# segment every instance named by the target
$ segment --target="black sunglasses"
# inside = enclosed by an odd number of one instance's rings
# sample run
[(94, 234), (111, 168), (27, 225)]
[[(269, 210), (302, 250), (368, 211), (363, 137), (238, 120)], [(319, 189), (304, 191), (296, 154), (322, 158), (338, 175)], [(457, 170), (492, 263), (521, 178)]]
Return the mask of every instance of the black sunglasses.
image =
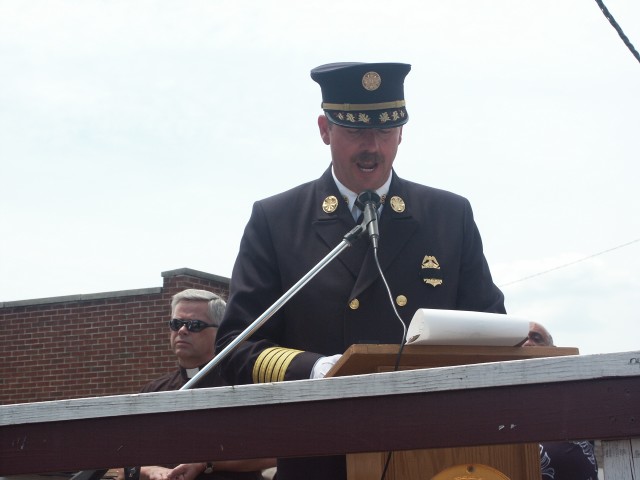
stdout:
[(199, 320), (182, 320), (175, 318), (169, 321), (169, 326), (171, 330), (176, 332), (180, 330), (182, 326), (186, 326), (187, 330), (195, 333), (200, 332), (205, 329), (209, 327), (217, 327), (217, 325), (207, 323), (203, 321)]

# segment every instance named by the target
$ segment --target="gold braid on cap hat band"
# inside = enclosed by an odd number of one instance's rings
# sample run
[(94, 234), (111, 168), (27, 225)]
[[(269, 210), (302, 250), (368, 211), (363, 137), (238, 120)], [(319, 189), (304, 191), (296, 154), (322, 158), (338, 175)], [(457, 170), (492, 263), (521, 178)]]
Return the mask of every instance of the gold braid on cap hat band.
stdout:
[(354, 111), (361, 111), (380, 110), (405, 107), (406, 103), (403, 99), (396, 101), (366, 104), (351, 104), (347, 103), (343, 104), (329, 103), (322, 103), (321, 108), (327, 110)]

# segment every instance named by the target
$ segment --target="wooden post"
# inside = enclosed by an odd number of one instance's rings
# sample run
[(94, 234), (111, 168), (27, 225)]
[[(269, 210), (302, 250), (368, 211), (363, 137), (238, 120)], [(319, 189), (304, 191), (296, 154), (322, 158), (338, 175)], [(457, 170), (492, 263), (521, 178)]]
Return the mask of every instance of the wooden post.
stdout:
[(606, 480), (627, 480), (640, 478), (640, 438), (629, 438), (631, 439), (602, 441), (604, 462), (603, 468), (606, 476)]

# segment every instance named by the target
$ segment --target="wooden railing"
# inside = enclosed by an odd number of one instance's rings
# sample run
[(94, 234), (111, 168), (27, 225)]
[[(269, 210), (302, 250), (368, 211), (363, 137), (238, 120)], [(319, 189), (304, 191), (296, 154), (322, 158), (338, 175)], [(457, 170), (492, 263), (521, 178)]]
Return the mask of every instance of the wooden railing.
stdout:
[(0, 406), (0, 475), (103, 469), (112, 467), (229, 459), (346, 453), (586, 439), (603, 439), (605, 480), (640, 478), (640, 351), (632, 352), (522, 360), (279, 383), (82, 399)]

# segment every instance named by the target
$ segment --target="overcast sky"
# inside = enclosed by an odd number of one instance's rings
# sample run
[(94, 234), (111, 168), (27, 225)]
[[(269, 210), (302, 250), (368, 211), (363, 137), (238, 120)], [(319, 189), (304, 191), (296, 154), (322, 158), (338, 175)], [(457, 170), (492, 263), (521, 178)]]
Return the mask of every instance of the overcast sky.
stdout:
[[(558, 345), (579, 347), (583, 354), (637, 350), (639, 327), (640, 217), (638, 196), (640, 120), (640, 66), (593, 0), (518, 2), (510, 0), (322, 1), (195, 1), (0, 0), (0, 302), (162, 286), (160, 272), (185, 267), (229, 277), (252, 202), (318, 177), (329, 164), (329, 152), (316, 131), (321, 91), (308, 75), (314, 66), (335, 61), (395, 61), (413, 64), (404, 87), (410, 117), (394, 168), (402, 177), (460, 194), (470, 198), (496, 283), (503, 287), (509, 312), (541, 322), (551, 330)], [(608, 0), (604, 2), (636, 48), (640, 47), (640, 1)]]

